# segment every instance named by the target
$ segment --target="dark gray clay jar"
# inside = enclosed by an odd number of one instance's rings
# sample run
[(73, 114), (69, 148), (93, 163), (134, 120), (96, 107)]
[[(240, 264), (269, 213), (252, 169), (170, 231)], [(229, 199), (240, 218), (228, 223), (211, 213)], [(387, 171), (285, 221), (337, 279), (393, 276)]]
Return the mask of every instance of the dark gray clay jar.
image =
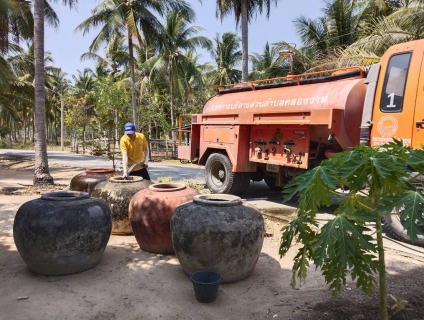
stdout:
[(123, 235), (128, 235), (133, 234), (133, 232), (129, 218), (129, 205), (132, 197), (139, 191), (147, 188), (154, 183), (137, 176), (131, 176), (125, 180), (121, 177), (112, 177), (105, 181), (101, 182), (94, 187), (91, 196), (102, 199), (108, 203), (112, 214), (112, 234)]
[(250, 276), (258, 260), (262, 248), (264, 236), (264, 220), (258, 209), (248, 204), (243, 203), (239, 197), (231, 195), (219, 194), (195, 195), (192, 201), (181, 205), (176, 208), (171, 219), (171, 236), (175, 252), (184, 272), (188, 275), (200, 270), (208, 270), (220, 273), (223, 277), (223, 283), (235, 282)]
[(106, 202), (102, 200), (91, 198), (87, 193), (71, 191), (48, 193), (37, 199), (26, 202), (17, 211), (13, 226), (13, 237), (18, 251), (31, 271), (46, 275), (60, 275), (80, 272), (93, 267), (99, 263), (109, 240), (112, 225), (111, 212)]

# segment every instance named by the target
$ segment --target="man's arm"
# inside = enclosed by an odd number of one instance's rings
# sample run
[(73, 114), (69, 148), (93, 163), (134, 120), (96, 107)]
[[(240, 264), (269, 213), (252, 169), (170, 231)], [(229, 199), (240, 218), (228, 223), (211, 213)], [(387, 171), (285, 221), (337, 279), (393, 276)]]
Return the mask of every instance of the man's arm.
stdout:
[(144, 156), (144, 167), (146, 168), (148, 167), (149, 157), (150, 159), (149, 154), (149, 148), (147, 147), (145, 148), (143, 148)]
[(123, 172), (123, 176), (121, 177), (126, 178), (128, 177), (127, 169), (128, 167), (128, 156), (127, 152), (122, 152), (122, 160)]
[(143, 144), (142, 150), (144, 154), (144, 168), (148, 168), (148, 163), (150, 159), (149, 148), (149, 146), (146, 138), (143, 136), (144, 139)]

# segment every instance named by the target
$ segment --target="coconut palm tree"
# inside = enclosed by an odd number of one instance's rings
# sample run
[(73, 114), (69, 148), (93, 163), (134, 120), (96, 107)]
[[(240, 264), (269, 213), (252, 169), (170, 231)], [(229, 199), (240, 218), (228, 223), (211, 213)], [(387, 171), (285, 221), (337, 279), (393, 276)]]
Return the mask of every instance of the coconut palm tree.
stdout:
[(112, 35), (119, 33), (123, 33), (127, 34), (129, 57), (131, 92), (131, 97), (133, 112), (133, 120), (136, 127), (138, 127), (138, 112), (136, 102), (135, 75), (134, 66), (133, 40), (135, 40), (140, 44), (144, 43), (142, 37), (148, 42), (154, 41), (159, 22), (157, 19), (156, 14), (162, 15), (166, 8), (177, 11), (188, 11), (192, 12), (192, 10), (186, 2), (181, 0), (104, 0), (92, 10), (93, 15), (81, 23), (76, 29), (86, 34), (92, 27), (103, 26), (98, 34), (89, 48), (90, 52), (96, 52), (104, 42), (108, 40)]
[(301, 16), (295, 19), (297, 33), (301, 38), (303, 45), (314, 48), (316, 56), (324, 55), (336, 47), (345, 47), (356, 41), (360, 25), (361, 17), (358, 13), (360, 9), (359, 4), (362, 1), (352, 0), (345, 1), (343, 0), (334, 0), (326, 3), (326, 7), (323, 9), (324, 15), (315, 20), (310, 19), (304, 16)]
[[(361, 19), (360, 27), (356, 36), (356, 41), (346, 46), (341, 46), (332, 50), (325, 55), (320, 57), (316, 62), (313, 70), (331, 69), (355, 65), (369, 65), (378, 61), (381, 55), (392, 45), (403, 42), (422, 38), (424, 18), (424, 1), (420, 0), (404, 0), (383, 2), (383, 4), (376, 0), (372, 1), (364, 1), (365, 5), (360, 10), (365, 18)], [(369, 12), (365, 13), (367, 9)]]
[(0, 53), (6, 54), (8, 51), (10, 44), (19, 44), (19, 40), (27, 40), (32, 39), (34, 31), (34, 23), (33, 16), (31, 12), (31, 5), (29, 1), (25, 0), (0, 0), (0, 21), (2, 22), (0, 30)]
[(383, 17), (392, 13), (399, 6), (399, 1), (367, 0), (333, 0), (327, 1), (323, 11), (324, 15), (317, 19), (313, 20), (304, 16), (297, 17), (295, 20), (296, 31), (302, 41), (303, 48), (306, 47), (314, 52), (313, 56), (323, 59), (327, 55), (334, 56), (334, 50), (342, 50), (370, 33), (368, 26), (370, 21), (379, 20)]
[(424, 12), (424, 1), (420, 0), (404, 0), (399, 2), (396, 8), (389, 15), (372, 19), (367, 22), (362, 33), (362, 37), (352, 44), (351, 48), (362, 50), (380, 55), (384, 53), (389, 47), (395, 44), (419, 39), (423, 38)]
[[(34, 51), (35, 73), (35, 103), (34, 116), (35, 156), (35, 160), (34, 185), (53, 184), (53, 179), (49, 172), (46, 141), (45, 126), (45, 99), (44, 76), (44, 19), (46, 12), (53, 22), (58, 22), (57, 18), (52, 9), (48, 5), (45, 9), (45, 0), (34, 0)], [(62, 0), (63, 3), (71, 8), (73, 8), (78, 1), (76, 0)]]
[(289, 66), (285, 59), (278, 54), (281, 50), (281, 46), (275, 46), (270, 47), (267, 41), (264, 50), (262, 54), (254, 53), (250, 54), (250, 58), (252, 65), (252, 71), (249, 75), (249, 79), (253, 80), (257, 80), (273, 78), (280, 77), (287, 74), (289, 70)]
[(224, 33), (221, 38), (218, 33), (214, 39), (215, 43), (215, 47), (211, 49), (210, 54), (217, 67), (205, 74), (211, 84), (220, 85), (240, 82), (242, 74), (242, 72), (236, 68), (242, 57), (242, 52), (239, 50), (240, 46), (240, 39), (235, 33)]
[[(61, 151), (64, 151), (64, 95), (66, 91), (70, 84), (69, 80), (65, 77), (68, 75), (59, 68), (55, 68), (51, 74), (52, 79), (50, 88), (49, 88), (54, 96), (57, 96), (60, 103), (60, 129)], [(55, 134), (57, 140), (57, 133), (56, 135)]]
[(261, 13), (265, 8), (267, 18), (269, 18), (272, 1), (276, 6), (279, 0), (217, 0), (216, 16), (221, 18), (221, 21), (226, 16), (234, 13), (236, 21), (236, 26), (238, 26), (241, 20), (242, 44), (242, 81), (248, 81), (248, 24), (258, 11)]
[(151, 65), (151, 72), (150, 76), (152, 84), (164, 74), (169, 74), (170, 102), (170, 107), (171, 125), (175, 126), (174, 117), (174, 94), (181, 96), (189, 86), (186, 76), (187, 72), (192, 75), (196, 74), (200, 77), (195, 65), (187, 57), (183, 51), (194, 50), (199, 46), (207, 49), (211, 48), (211, 42), (208, 38), (201, 36), (192, 36), (202, 29), (197, 26), (189, 26), (189, 23), (193, 21), (194, 17), (194, 13), (185, 11), (168, 10), (165, 15), (164, 25), (161, 25), (159, 36), (159, 53), (147, 61), (146, 64)]
[(128, 47), (124, 44), (125, 40), (125, 36), (119, 32), (111, 33), (111, 36), (103, 41), (103, 46), (104, 52), (101, 57), (101, 55), (96, 53), (91, 50), (81, 55), (81, 61), (88, 60), (92, 60), (96, 62), (96, 66), (100, 72), (99, 76), (105, 76), (108, 74), (110, 74), (114, 80), (120, 71), (119, 68), (123, 66), (128, 65), (129, 61)]
[(82, 116), (83, 122), (83, 138), (85, 141), (85, 131), (87, 123), (87, 112), (91, 113), (92, 110), (88, 109), (92, 106), (89, 98), (89, 94), (94, 90), (96, 84), (96, 80), (94, 76), (94, 72), (89, 68), (85, 68), (83, 71), (77, 70), (78, 74), (77, 76), (73, 75), (72, 76), (74, 83), (70, 91), (75, 98), (79, 99), (79, 104), (82, 108), (83, 112)]
[(8, 123), (14, 123), (15, 126), (20, 126), (22, 122), (21, 110), (25, 105), (33, 103), (33, 89), (27, 84), (19, 80), (16, 75), (14, 66), (11, 65), (10, 58), (22, 51), (19, 45), (20, 41), (32, 39), (34, 30), (34, 22), (30, 2), (23, 0), (0, 0), (0, 19), (1, 23), (0, 36), (0, 112), (8, 117)]

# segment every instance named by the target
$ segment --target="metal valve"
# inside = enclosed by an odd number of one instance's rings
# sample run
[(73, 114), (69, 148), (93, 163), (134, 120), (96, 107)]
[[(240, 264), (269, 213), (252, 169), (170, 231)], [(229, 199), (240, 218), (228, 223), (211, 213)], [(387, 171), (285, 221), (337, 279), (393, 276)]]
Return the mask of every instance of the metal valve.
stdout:
[(283, 153), (287, 154), (291, 154), (292, 152), (291, 148), (290, 148), (285, 145), (284, 144)]
[(256, 154), (261, 154), (262, 153), (262, 149), (260, 147), (256, 147), (254, 150)]

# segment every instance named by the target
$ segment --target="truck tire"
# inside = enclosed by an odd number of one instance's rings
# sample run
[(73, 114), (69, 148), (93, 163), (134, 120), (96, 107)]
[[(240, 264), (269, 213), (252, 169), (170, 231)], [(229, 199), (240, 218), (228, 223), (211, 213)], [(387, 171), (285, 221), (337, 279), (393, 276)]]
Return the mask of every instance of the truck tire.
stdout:
[(223, 194), (229, 194), (238, 195), (244, 192), (247, 188), (250, 180), (246, 182), (246, 173), (236, 173), (232, 172), (232, 166), (231, 162), (227, 156), (223, 154), (219, 153), (212, 153), (208, 158), (205, 165), (205, 175), (206, 185), (212, 193)]
[[(393, 215), (385, 215), (382, 220), (384, 224), (393, 236), (397, 239), (403, 242), (407, 243), (412, 244), (410, 238), (407, 234), (407, 232), (404, 228), (400, 220), (400, 215), (396, 214), (391, 214)], [(418, 239), (414, 243), (414, 245), (422, 247), (424, 247), (424, 235), (418, 235)], [(420, 228), (424, 230), (424, 227), (423, 226)]]
[(280, 186), (276, 186), (275, 181), (275, 177), (265, 175), (264, 178), (265, 183), (269, 186), (268, 187), (274, 190), (281, 190), (284, 188)]
[(250, 184), (251, 176), (249, 172), (237, 172), (239, 173), (235, 173), (235, 179), (237, 182), (235, 183), (239, 186), (238, 188), (235, 192), (236, 195), (242, 195), (248, 188)]

